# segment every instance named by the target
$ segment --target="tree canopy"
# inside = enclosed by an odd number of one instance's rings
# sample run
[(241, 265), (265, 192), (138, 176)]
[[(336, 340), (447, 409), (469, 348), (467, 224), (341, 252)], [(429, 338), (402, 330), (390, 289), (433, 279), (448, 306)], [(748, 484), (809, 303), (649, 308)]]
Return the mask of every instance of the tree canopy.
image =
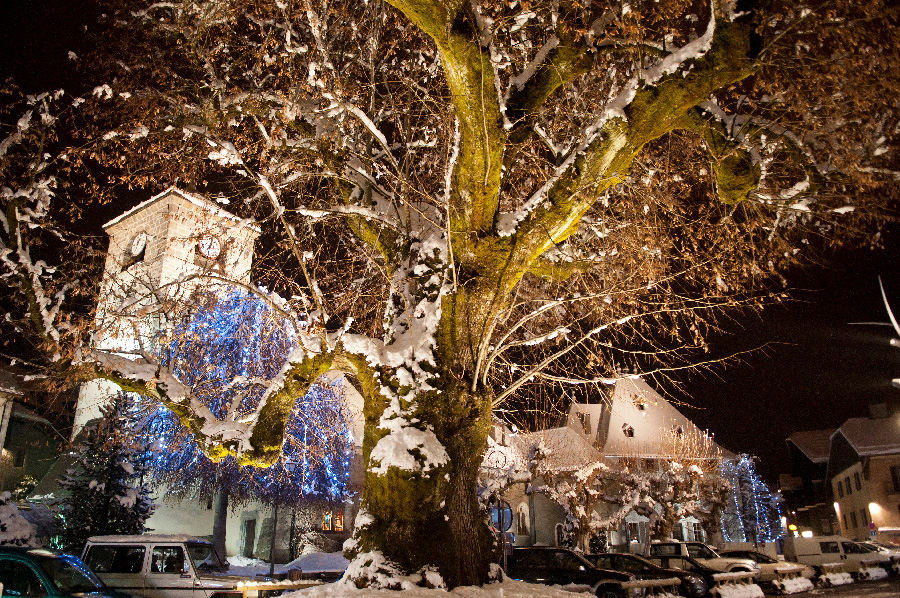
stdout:
[[(621, 374), (621, 364), (637, 357), (650, 373), (695, 363), (721, 309), (757, 307), (783, 290), (785, 270), (840, 242), (879, 243), (878, 227), (895, 213), (897, 196), (898, 8), (887, 3), (843, 0), (807, 4), (669, 0), (626, 2), (466, 2), (442, 0), (314, 4), (290, 0), (189, 0), (158, 3), (110, 2), (95, 29), (96, 52), (78, 58), (94, 90), (74, 100), (59, 94), (33, 97), (7, 111), (0, 151), (4, 224), (0, 237), (5, 282), (17, 290), (7, 323), (42, 348), (50, 366), (82, 378), (105, 377), (166, 402), (204, 445), (259, 465), (276, 462), (292, 401), (322, 373), (335, 368), (353, 374), (366, 400), (366, 487), (353, 548), (366, 563), (359, 582), (380, 583), (380, 570), (413, 573), (437, 568), (449, 586), (486, 580), (491, 542), (473, 493), (493, 409), (533, 413), (574, 394), (590, 396)], [(191, 187), (262, 228), (250, 291), (271, 302), (292, 324), (301, 346), (267, 390), (257, 418), (211, 435), (190, 406), (194, 389), (147, 353), (126, 358), (89, 348), (93, 319), (84, 309), (96, 285), (96, 246), (77, 225), (130, 188), (153, 189), (173, 184)]]

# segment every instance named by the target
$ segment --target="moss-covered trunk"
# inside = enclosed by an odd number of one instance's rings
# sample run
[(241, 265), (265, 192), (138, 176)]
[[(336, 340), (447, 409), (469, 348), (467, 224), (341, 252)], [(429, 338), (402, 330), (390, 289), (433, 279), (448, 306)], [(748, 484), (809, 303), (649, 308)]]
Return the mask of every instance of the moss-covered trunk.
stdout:
[[(360, 552), (378, 551), (389, 561), (407, 573), (420, 572), (428, 568), (436, 569), (449, 587), (484, 583), (488, 577), (489, 564), (493, 556), (493, 539), (476, 496), (476, 478), (486, 446), (490, 420), (490, 400), (486, 397), (471, 393), (458, 384), (449, 384), (439, 391), (416, 396), (416, 427), (431, 427), (449, 457), (447, 463), (430, 471), (416, 473), (393, 467), (381, 474), (367, 470), (363, 504), (365, 525), (358, 530)], [(367, 406), (364, 451), (367, 460), (373, 446), (385, 433), (378, 426), (382, 406)]]

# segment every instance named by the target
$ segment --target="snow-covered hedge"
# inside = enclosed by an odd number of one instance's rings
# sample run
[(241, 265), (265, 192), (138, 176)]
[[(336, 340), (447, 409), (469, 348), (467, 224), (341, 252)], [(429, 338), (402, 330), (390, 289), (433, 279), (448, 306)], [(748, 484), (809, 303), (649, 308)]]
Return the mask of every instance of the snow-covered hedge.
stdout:
[(10, 492), (5, 491), (0, 494), (0, 545), (31, 546), (38, 546), (35, 527), (20, 514), (16, 505), (12, 502)]

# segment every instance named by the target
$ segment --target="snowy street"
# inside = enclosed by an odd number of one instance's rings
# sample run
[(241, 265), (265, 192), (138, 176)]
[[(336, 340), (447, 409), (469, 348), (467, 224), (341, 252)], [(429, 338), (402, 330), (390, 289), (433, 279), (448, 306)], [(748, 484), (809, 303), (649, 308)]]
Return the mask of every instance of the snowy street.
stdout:
[[(891, 578), (883, 580), (860, 582), (829, 588), (816, 588), (808, 592), (797, 594), (798, 597), (823, 598), (841, 597), (846, 598), (900, 598), (900, 578)], [(767, 592), (767, 596), (774, 595)]]

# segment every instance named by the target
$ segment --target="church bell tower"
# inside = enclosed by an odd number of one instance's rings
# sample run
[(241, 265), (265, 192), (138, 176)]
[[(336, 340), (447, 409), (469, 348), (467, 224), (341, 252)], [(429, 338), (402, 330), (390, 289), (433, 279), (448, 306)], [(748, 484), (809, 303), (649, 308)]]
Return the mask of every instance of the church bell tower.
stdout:
[[(153, 340), (175, 311), (201, 286), (211, 286), (228, 281), (249, 284), (254, 242), (261, 231), (249, 221), (242, 220), (205, 198), (171, 187), (103, 225), (110, 240), (98, 302), (93, 343), (99, 349), (135, 357), (143, 351), (152, 351)], [(100, 416), (100, 409), (120, 388), (111, 381), (97, 379), (82, 385), (76, 409), (73, 438), (88, 421)]]

